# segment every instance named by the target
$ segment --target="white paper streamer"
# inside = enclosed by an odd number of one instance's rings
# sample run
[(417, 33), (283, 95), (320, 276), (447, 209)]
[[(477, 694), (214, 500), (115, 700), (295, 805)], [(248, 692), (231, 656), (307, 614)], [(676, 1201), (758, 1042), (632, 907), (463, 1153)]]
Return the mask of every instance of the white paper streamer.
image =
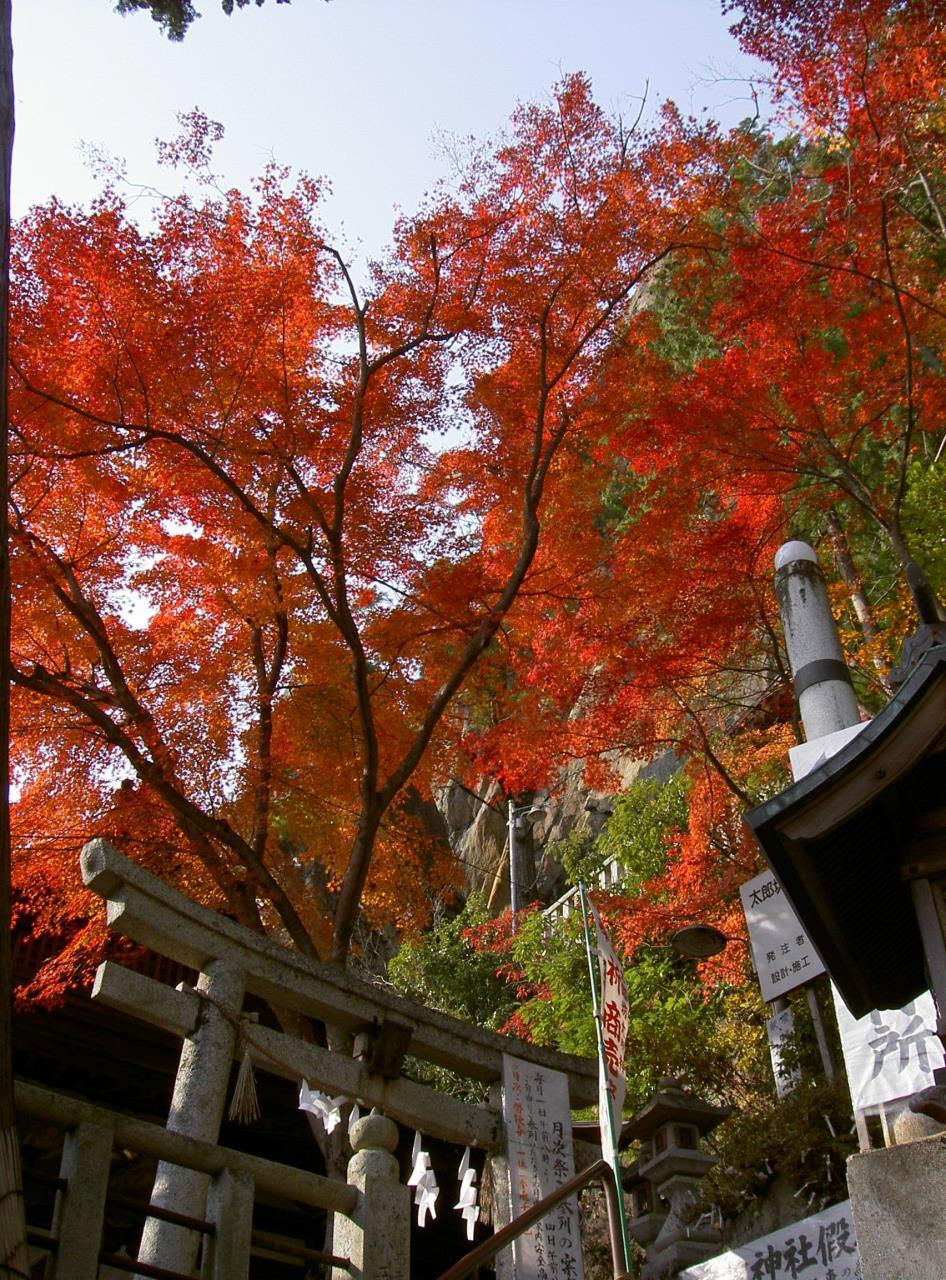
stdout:
[(308, 1112), (320, 1119), (327, 1134), (331, 1133), (341, 1121), (341, 1107), (348, 1101), (343, 1094), (332, 1098), (318, 1090), (309, 1088), (307, 1080), (303, 1079), (300, 1088), (298, 1108)]
[(414, 1204), (418, 1207), (418, 1227), (425, 1227), (427, 1212), (434, 1220), (436, 1216), (436, 1201), (440, 1193), (435, 1174), (431, 1167), (429, 1154), (422, 1149), (420, 1132), (416, 1130), (412, 1154), (413, 1169), (408, 1181), (408, 1186), (415, 1186)]
[(462, 1216), (466, 1223), (468, 1241), (472, 1241), (474, 1236), (474, 1228), (480, 1212), (477, 1202), (476, 1170), (470, 1166), (471, 1152), (468, 1145), (465, 1150), (459, 1166), (458, 1177), (460, 1184), (459, 1198), (454, 1208), (460, 1211)]
[(347, 1131), (350, 1138), (355, 1123), (360, 1119), (361, 1114), (359, 1106), (357, 1102), (352, 1104), (352, 1105), (349, 1117)]

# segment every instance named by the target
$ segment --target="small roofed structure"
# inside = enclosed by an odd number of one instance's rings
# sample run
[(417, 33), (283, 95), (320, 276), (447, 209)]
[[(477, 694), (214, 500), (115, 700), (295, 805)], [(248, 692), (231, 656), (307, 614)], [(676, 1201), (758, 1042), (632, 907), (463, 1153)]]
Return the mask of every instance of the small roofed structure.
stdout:
[(902, 1007), (931, 985), (942, 1017), (946, 1009), (946, 654), (942, 643), (925, 653), (886, 708), (844, 747), (789, 788), (748, 812), (746, 819), (852, 1014), (862, 1017), (872, 1009)]

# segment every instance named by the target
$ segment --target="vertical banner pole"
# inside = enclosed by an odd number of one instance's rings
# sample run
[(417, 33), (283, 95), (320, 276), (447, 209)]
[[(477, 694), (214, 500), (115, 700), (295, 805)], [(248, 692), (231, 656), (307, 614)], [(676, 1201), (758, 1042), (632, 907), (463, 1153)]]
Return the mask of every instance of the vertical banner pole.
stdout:
[(601, 1125), (601, 1113), (602, 1101), (607, 1114), (608, 1131), (610, 1135), (613, 1157), (610, 1162), (615, 1183), (625, 1266), (629, 1273), (631, 1264), (629, 1241), (625, 1214), (618, 1153), (619, 1136), (616, 1129), (616, 1123), (609, 1091), (604, 1087), (608, 1079), (604, 1047), (604, 1035), (598, 982), (596, 978), (589, 925), (589, 904), (583, 883), (578, 885), (580, 895), (585, 945), (592, 999), (593, 1014), (595, 1022), (599, 1064), (599, 1130)]

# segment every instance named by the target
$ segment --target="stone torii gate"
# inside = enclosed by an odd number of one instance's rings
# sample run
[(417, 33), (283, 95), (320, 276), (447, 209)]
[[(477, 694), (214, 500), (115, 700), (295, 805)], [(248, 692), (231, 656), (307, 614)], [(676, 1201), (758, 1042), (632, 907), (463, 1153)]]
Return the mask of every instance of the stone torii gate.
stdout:
[[(347, 1185), (287, 1168), (287, 1195), (336, 1212), (333, 1280), (409, 1280), (410, 1191), (400, 1183), (394, 1152), (400, 1123), (447, 1142), (481, 1148), (492, 1162), (498, 1227), (508, 1220), (508, 1175), (499, 1094), (504, 1052), (568, 1076), (570, 1106), (577, 1108), (597, 1102), (596, 1063), (513, 1040), (412, 1003), (343, 972), (310, 960), (191, 901), (124, 857), (107, 842), (97, 839), (84, 848), (81, 861), (84, 883), (106, 901), (108, 928), (198, 972), (196, 986), (172, 988), (108, 960), (99, 967), (92, 998), (181, 1037), (183, 1043), (166, 1130), (129, 1120), (124, 1127), (156, 1131), (149, 1149), (160, 1158), (150, 1204), (157, 1214), (147, 1220), (138, 1257), (142, 1277), (159, 1269), (192, 1276), (202, 1239), (193, 1222), (229, 1223), (226, 1243), (217, 1231), (216, 1251), (227, 1261), (211, 1275), (232, 1280), (248, 1274), (249, 1226), (233, 1232), (233, 1224), (252, 1221), (253, 1183), (271, 1185), (278, 1167), (216, 1147), (233, 1060), (248, 1050), (255, 1068), (358, 1100), (379, 1111), (354, 1125)], [(335, 1027), (355, 1038), (357, 1057), (340, 1054), (260, 1024), (242, 1008), (248, 993), (272, 1006)], [(409, 1045), (410, 1054), (491, 1086), (488, 1104), (476, 1107), (400, 1076), (401, 1061)], [(98, 1263), (87, 1243), (95, 1233), (91, 1223), (68, 1232), (68, 1204), (59, 1210), (60, 1242), (55, 1271), (60, 1280), (94, 1280)], [(86, 1191), (92, 1153), (79, 1151), (74, 1136), (68, 1157)], [(100, 1187), (102, 1156), (112, 1139), (97, 1133), (95, 1186)], [(22, 1103), (34, 1114), (43, 1110), (43, 1099), (27, 1086)], [(104, 1189), (90, 1210), (88, 1196), (81, 1216), (104, 1213)]]

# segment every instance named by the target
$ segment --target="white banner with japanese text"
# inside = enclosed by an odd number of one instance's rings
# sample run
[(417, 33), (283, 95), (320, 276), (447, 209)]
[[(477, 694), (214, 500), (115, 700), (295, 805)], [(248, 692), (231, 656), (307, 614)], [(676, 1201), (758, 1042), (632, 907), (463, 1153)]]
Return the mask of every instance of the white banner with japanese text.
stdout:
[(844, 1060), (854, 1108), (860, 1111), (912, 1095), (934, 1084), (933, 1071), (946, 1063), (942, 1044), (936, 1033), (936, 1014), (932, 995), (927, 991), (899, 1010), (874, 1010), (858, 1020), (853, 1017), (832, 985)]
[(680, 1272), (680, 1280), (858, 1280), (861, 1276), (850, 1201), (844, 1201), (821, 1212), (757, 1240)]
[[(575, 1175), (567, 1075), (561, 1073), (503, 1054), (503, 1117), (506, 1129), (512, 1218), (515, 1218)], [(498, 1260), (498, 1275), (519, 1280), (583, 1280), (582, 1255), (576, 1196), (569, 1198), (512, 1244), (512, 1272), (509, 1268), (508, 1249)]]
[(825, 969), (774, 874), (769, 869), (740, 887), (740, 892), (748, 928), (753, 960), (764, 1000), (769, 1003), (822, 974)]
[(613, 946), (596, 909), (589, 902), (589, 908), (595, 927), (600, 986), (601, 1051), (599, 1065), (599, 1124), (603, 1157), (615, 1170), (619, 1169), (618, 1145), (622, 1124), (622, 1111), (626, 1091), (625, 1052), (629, 1013), (629, 999), (622, 961)]

